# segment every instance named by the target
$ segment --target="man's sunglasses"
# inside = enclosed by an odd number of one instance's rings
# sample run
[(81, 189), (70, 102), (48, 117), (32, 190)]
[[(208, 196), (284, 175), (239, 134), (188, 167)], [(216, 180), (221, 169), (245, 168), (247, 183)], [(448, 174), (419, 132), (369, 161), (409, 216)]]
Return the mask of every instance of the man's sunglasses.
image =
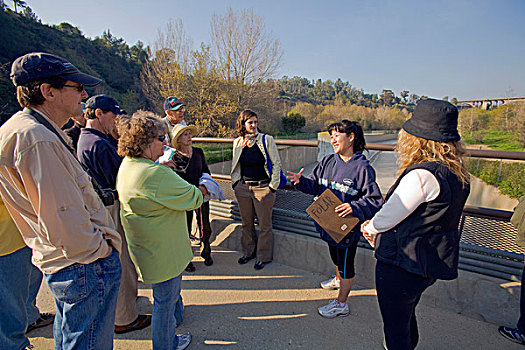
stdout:
[(65, 84), (62, 86), (67, 87), (75, 88), (78, 92), (83, 92), (84, 90), (84, 86), (83, 84), (77, 85), (71, 85)]
[(156, 138), (161, 142), (164, 142), (166, 138), (166, 135), (161, 135)]

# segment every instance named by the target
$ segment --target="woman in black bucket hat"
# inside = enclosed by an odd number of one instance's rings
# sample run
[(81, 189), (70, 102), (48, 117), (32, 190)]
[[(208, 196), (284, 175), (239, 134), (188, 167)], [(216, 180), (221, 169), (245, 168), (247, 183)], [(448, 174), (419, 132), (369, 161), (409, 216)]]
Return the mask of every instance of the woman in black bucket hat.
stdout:
[(399, 349), (415, 349), (419, 339), (415, 310), (423, 292), (438, 279), (450, 280), (457, 278), (460, 234), (457, 227), (470, 190), (469, 177), (462, 158), (465, 152), (457, 130), (458, 114), (457, 108), (446, 101), (426, 99), (418, 103), (412, 116), (403, 126), (398, 138), (397, 149), (400, 155), (398, 162), (399, 176), (388, 192), (384, 206), (373, 218), (362, 225), (362, 233), (375, 249), (376, 265), (376, 286), (379, 305), (384, 324), (385, 348), (390, 350)]

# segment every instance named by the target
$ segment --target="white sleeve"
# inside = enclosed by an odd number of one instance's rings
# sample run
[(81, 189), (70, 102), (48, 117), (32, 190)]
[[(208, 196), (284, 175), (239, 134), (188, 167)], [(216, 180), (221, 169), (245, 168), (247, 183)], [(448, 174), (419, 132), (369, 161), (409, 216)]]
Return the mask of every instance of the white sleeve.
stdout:
[(394, 227), (407, 217), (422, 203), (432, 201), (439, 195), (440, 191), (439, 183), (434, 175), (429, 171), (425, 169), (416, 169), (407, 173), (401, 180), (398, 186), (381, 209), (364, 228), (367, 232), (377, 234), (388, 230)]

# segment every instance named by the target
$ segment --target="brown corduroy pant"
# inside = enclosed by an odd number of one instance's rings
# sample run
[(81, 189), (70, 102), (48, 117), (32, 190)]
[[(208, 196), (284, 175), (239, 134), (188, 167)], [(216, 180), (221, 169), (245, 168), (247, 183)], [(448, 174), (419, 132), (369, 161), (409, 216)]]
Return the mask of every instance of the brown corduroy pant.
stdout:
[[(274, 242), (272, 230), (272, 211), (275, 200), (275, 193), (271, 191), (267, 184), (260, 186), (249, 186), (241, 180), (234, 188), (235, 195), (239, 206), (242, 224), (241, 243), (244, 256), (253, 256), (255, 252), (257, 260), (264, 262), (268, 262), (273, 260), (273, 246)], [(260, 229), (258, 239), (255, 230), (255, 213), (257, 216)]]

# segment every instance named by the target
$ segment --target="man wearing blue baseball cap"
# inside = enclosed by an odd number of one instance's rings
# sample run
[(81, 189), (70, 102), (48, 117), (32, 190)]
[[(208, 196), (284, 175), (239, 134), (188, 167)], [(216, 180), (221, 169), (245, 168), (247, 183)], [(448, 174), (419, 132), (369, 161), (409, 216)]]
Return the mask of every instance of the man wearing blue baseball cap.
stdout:
[(169, 96), (164, 102), (164, 108), (166, 116), (162, 119), (166, 125), (169, 131), (168, 136), (169, 137), (168, 144), (171, 144), (172, 138), (172, 130), (174, 126), (178, 124), (187, 125), (184, 119), (185, 105), (177, 98), (173, 96)]
[(114, 195), (112, 203), (105, 203), (108, 210), (122, 239), (122, 246), (120, 258), (122, 267), (122, 276), (117, 301), (115, 324), (115, 333), (120, 334), (142, 329), (151, 324), (151, 315), (139, 315), (137, 306), (138, 286), (137, 273), (134, 265), (130, 257), (125, 236), (120, 217), (120, 206), (116, 192), (116, 177), (123, 158), (118, 155), (116, 141), (113, 135), (118, 136), (116, 132), (115, 119), (124, 112), (115, 99), (110, 96), (101, 94), (89, 98), (86, 102), (86, 109), (85, 116), (87, 120), (86, 127), (81, 130), (77, 150), (77, 157), (90, 174), (104, 190), (103, 194), (113, 190)]
[(87, 120), (86, 127), (81, 130), (77, 147), (77, 156), (80, 161), (90, 172), (90, 174), (102, 188), (115, 188), (116, 175), (122, 159), (116, 152), (117, 143), (116, 140), (117, 136), (115, 122), (115, 118), (124, 113), (115, 99), (107, 95), (100, 94), (89, 98), (86, 102), (86, 110), (84, 116)]
[[(66, 59), (47, 53), (32, 53), (16, 58), (11, 67), (11, 78), (16, 88), (18, 102), (24, 109), (14, 115), (0, 127), (0, 194), (25, 243), (33, 252), (32, 263), (44, 273), (44, 278), (55, 298), (57, 310), (54, 327), (55, 349), (112, 349), (116, 302), (121, 274), (119, 255), (121, 239), (108, 213), (93, 187), (89, 178), (66, 141), (67, 137), (61, 128), (71, 116), (83, 113), (81, 101), (88, 97), (83, 86), (92, 86), (100, 83), (100, 79), (81, 72)], [(0, 272), (4, 277), (16, 270), (0, 265)]]

